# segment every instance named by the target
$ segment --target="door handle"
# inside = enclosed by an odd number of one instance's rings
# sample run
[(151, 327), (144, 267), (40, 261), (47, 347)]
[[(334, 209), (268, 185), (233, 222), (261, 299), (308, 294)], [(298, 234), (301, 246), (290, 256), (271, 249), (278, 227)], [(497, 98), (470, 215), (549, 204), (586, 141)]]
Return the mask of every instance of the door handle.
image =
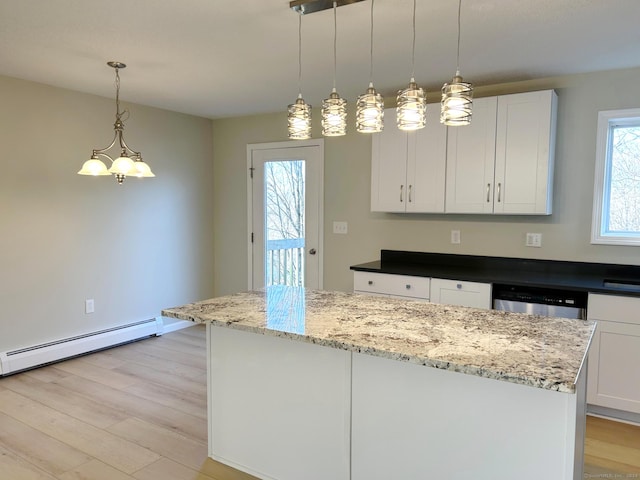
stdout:
[(490, 201), (490, 183), (488, 183), (487, 186), (487, 198), (486, 200), (488, 204)]
[(315, 248), (311, 248), (308, 253), (311, 255), (316, 255), (317, 252)]
[(497, 200), (500, 204), (501, 200), (501, 183), (498, 183), (498, 200)]
[(403, 193), (404, 185), (401, 185), (400, 188), (400, 202), (403, 202)]
[(408, 202), (411, 203), (412, 201), (412, 185), (409, 185), (408, 194)]

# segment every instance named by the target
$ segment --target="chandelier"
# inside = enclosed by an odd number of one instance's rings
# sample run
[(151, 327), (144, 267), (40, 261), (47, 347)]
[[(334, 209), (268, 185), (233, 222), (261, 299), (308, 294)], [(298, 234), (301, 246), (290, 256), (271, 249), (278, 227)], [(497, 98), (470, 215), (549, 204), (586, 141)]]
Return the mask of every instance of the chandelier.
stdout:
[[(119, 70), (125, 68), (126, 64), (115, 61), (111, 61), (106, 64), (115, 69), (116, 100), (116, 119), (114, 125), (115, 134), (112, 142), (108, 147), (101, 149), (94, 149), (90, 159), (85, 162), (78, 174), (83, 175), (101, 176), (114, 175), (118, 184), (122, 184), (127, 175), (142, 178), (155, 177), (150, 168), (142, 159), (141, 153), (133, 150), (127, 145), (123, 137), (124, 123), (123, 115), (128, 114), (127, 110), (121, 111), (119, 99), (120, 83)], [(109, 155), (108, 151), (115, 147), (119, 150), (119, 156), (114, 159), (115, 155)], [(112, 164), (109, 169), (100, 158), (108, 159)]]

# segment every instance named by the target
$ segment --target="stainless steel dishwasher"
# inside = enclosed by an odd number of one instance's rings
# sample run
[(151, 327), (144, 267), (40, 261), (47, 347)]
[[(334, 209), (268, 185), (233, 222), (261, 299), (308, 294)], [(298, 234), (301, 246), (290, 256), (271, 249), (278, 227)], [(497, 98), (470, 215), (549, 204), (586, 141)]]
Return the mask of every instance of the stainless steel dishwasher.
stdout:
[(579, 291), (554, 288), (547, 288), (493, 284), (493, 308), (497, 310), (532, 314), (537, 315), (575, 319), (586, 319), (588, 293)]

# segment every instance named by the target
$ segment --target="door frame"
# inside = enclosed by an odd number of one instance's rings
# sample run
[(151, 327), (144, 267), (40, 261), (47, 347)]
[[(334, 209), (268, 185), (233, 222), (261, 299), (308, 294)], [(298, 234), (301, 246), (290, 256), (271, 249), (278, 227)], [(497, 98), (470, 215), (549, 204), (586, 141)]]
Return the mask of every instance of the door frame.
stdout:
[(287, 141), (247, 144), (247, 253), (248, 265), (247, 288), (251, 290), (253, 283), (253, 244), (251, 236), (253, 228), (253, 188), (251, 171), (252, 165), (253, 150), (280, 149), (306, 147), (318, 147), (320, 150), (320, 164), (319, 169), (320, 175), (318, 179), (318, 190), (319, 194), (317, 215), (318, 219), (318, 276), (318, 288), (323, 290), (323, 285), (324, 273), (323, 268), (324, 260), (324, 139), (311, 139), (307, 140), (293, 140)]

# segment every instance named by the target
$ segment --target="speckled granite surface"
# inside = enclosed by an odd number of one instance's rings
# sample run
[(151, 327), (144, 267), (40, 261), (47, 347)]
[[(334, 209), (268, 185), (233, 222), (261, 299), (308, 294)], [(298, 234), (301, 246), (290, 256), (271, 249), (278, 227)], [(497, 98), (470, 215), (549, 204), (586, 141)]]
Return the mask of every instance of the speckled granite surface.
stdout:
[(469, 374), (568, 393), (575, 393), (575, 381), (586, 354), (595, 322), (542, 317), (491, 310), (474, 309), (399, 299), (375, 297), (348, 293), (306, 290), (293, 287), (273, 287), (265, 291), (245, 292), (163, 310), (164, 316), (276, 336)]

